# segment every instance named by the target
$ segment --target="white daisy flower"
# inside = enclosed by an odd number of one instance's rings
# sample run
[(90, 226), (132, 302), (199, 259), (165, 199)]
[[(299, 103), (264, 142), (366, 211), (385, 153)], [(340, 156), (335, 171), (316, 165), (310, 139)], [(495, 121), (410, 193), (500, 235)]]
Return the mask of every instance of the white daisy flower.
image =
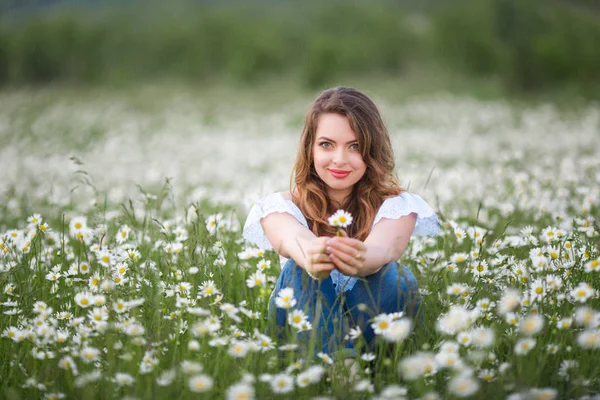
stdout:
[(536, 340), (531, 338), (525, 338), (517, 341), (514, 351), (516, 355), (525, 355), (529, 353), (535, 346), (536, 344)]
[(350, 226), (353, 220), (353, 218), (351, 214), (343, 210), (337, 210), (334, 214), (329, 217), (328, 221), (330, 225), (335, 227), (344, 228)]
[(272, 379), (269, 381), (271, 388), (274, 393), (288, 393), (294, 390), (294, 380), (292, 376), (282, 373), (272, 376)]
[(294, 297), (294, 292), (293, 288), (286, 287), (279, 291), (275, 300), (276, 305), (278, 308), (289, 309), (296, 305), (296, 301)]
[(249, 383), (243, 382), (239, 382), (227, 388), (226, 397), (227, 400), (253, 400), (255, 397), (255, 390), (253, 386)]
[(460, 375), (452, 378), (451, 379), (448, 384), (448, 391), (454, 395), (458, 397), (469, 397), (475, 394), (479, 389), (479, 383), (473, 378), (469, 376)]
[(213, 386), (213, 381), (211, 377), (207, 375), (202, 374), (190, 377), (188, 381), (188, 387), (190, 391), (199, 393), (206, 392), (211, 390)]

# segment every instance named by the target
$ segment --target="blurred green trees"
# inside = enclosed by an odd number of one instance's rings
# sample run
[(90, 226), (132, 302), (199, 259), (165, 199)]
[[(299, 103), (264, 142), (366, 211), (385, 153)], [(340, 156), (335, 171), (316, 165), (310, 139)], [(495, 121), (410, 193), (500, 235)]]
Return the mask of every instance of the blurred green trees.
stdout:
[(321, 86), (345, 76), (380, 74), (398, 75), (407, 67), (449, 70), (467, 75), (488, 76), (498, 79), (510, 91), (567, 90), (590, 96), (600, 95), (600, 15), (597, 9), (575, 5), (563, 0), (457, 0), (450, 2), (428, 1), (419, 6), (410, 1), (394, 2), (386, 0), (342, 2), (288, 1), (289, 2), (255, 1), (149, 3), (137, 2), (102, 7), (56, 8), (26, 15), (7, 13), (0, 20), (0, 84), (42, 83), (54, 81), (87, 82), (122, 82), (164, 78), (200, 80), (222, 78), (251, 82), (273, 74), (288, 74), (313, 87)]

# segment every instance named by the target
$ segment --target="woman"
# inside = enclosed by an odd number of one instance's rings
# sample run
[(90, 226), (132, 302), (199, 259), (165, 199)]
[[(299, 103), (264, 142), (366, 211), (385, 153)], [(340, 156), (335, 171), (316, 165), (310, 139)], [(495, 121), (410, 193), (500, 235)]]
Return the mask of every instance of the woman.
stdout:
[[(367, 344), (372, 345), (375, 335), (369, 321), (378, 314), (401, 312), (414, 317), (421, 303), (415, 278), (410, 270), (397, 264), (412, 234), (436, 234), (438, 227), (436, 214), (422, 199), (401, 189), (394, 175), (394, 157), (388, 132), (374, 103), (364, 94), (353, 88), (337, 87), (322, 92), (310, 107), (306, 117), (294, 170), (290, 192), (272, 194), (262, 199), (253, 206), (244, 227), (244, 237), (262, 248), (273, 249), (282, 257), (283, 268), (274, 291), (275, 296), (284, 287), (293, 288), (297, 307), (305, 312), (313, 326), (312, 330), (299, 333), (299, 339), (305, 341), (316, 337), (315, 347), (325, 353), (348, 349), (354, 355), (352, 342), (342, 340), (349, 328), (360, 328)], [(328, 218), (339, 208), (352, 214), (353, 222), (342, 236), (336, 236), (336, 228), (328, 225)], [(275, 307), (273, 295), (269, 307), (269, 315), (275, 315), (278, 328), (285, 328), (287, 310)]]

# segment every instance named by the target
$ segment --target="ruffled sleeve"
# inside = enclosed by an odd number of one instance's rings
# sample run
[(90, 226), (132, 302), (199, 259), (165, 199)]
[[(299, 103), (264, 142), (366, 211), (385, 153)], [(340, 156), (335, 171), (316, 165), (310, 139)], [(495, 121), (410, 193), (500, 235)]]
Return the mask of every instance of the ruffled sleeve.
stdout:
[(274, 193), (261, 199), (254, 204), (251, 209), (248, 216), (243, 229), (243, 238), (250, 242), (265, 250), (271, 250), (272, 247), (260, 223), (261, 219), (272, 213), (288, 213), (297, 219), (303, 226), (308, 227), (306, 219), (296, 205), (291, 201), (284, 199), (280, 193)]
[(382, 218), (395, 219), (414, 213), (417, 215), (417, 219), (413, 234), (422, 235), (436, 235), (439, 230), (438, 218), (434, 211), (420, 196), (406, 192), (404, 192), (398, 196), (386, 199), (380, 208), (374, 220), (373, 226), (379, 222)]

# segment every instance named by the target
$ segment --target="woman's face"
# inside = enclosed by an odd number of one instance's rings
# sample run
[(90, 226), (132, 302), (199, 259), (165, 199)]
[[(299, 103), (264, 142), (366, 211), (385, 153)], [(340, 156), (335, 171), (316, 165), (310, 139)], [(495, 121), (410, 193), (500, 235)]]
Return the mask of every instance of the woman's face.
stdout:
[(357, 135), (352, 129), (347, 117), (332, 113), (327, 113), (319, 116), (317, 128), (313, 145), (313, 161), (316, 172), (327, 186), (329, 197), (338, 204), (342, 204), (344, 200), (350, 193), (354, 184), (358, 182), (366, 172), (366, 166), (360, 152)]

